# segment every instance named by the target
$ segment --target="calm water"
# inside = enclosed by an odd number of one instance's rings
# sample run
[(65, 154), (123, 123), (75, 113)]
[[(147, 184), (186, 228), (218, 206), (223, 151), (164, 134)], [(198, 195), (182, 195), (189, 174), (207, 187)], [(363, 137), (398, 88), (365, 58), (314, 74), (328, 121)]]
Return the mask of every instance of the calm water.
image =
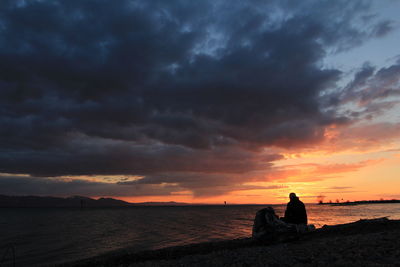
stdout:
[[(140, 207), (109, 209), (40, 209), (0, 209), (0, 258), (4, 252), (4, 245), (11, 243), (16, 247), (17, 266), (56, 263), (89, 257), (119, 249), (126, 248), (135, 251), (216, 240), (250, 237), (254, 214), (264, 206), (196, 206), (194, 207)], [(354, 221), (364, 218), (373, 218), (387, 216), (391, 219), (400, 219), (400, 204), (377, 204), (373, 205), (346, 206), (307, 205), (309, 222), (319, 227), (325, 224), (330, 225)], [(274, 206), (278, 215), (282, 216), (285, 206), (281, 205)]]

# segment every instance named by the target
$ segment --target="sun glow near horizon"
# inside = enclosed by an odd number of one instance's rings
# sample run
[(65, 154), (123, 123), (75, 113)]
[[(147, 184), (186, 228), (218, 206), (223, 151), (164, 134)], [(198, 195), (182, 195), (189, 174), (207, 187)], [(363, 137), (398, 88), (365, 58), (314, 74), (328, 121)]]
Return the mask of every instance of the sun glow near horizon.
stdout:
[[(400, 186), (400, 148), (400, 142), (389, 146), (371, 150), (367, 152), (353, 151), (339, 151), (330, 155), (323, 151), (318, 151), (284, 154), (284, 159), (275, 162), (274, 166), (264, 174), (263, 178), (256, 177), (253, 182), (247, 182), (242, 185), (255, 186), (255, 189), (234, 190), (225, 194), (216, 196), (196, 196), (189, 190), (174, 193), (167, 196), (117, 197), (130, 202), (167, 202), (172, 201), (199, 204), (222, 204), (225, 200), (229, 204), (279, 204), (286, 203), (290, 192), (296, 192), (305, 203), (316, 203), (322, 199), (326, 202), (371, 200), (400, 198), (398, 190)], [(265, 187), (269, 189), (256, 188)]]

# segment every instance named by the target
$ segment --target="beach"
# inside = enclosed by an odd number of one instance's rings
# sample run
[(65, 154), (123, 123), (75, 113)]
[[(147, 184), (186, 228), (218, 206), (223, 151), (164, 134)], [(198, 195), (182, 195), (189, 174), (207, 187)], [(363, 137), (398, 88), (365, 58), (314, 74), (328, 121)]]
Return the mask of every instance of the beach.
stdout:
[(322, 227), (313, 232), (296, 236), (283, 237), (281, 240), (265, 243), (254, 242), (251, 238), (246, 238), (216, 242), (208, 242), (190, 245), (166, 248), (157, 250), (134, 253), (127, 251), (120, 251), (84, 260), (61, 265), (62, 266), (289, 266), (390, 266), (399, 266), (400, 252), (400, 220), (390, 220), (384, 218), (369, 220), (361, 220), (352, 223)]

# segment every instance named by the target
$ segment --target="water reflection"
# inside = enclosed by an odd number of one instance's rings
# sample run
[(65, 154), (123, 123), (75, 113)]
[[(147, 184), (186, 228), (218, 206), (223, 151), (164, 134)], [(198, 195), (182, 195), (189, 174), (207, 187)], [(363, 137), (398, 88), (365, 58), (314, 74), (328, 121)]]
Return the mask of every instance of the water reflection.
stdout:
[[(0, 209), (0, 244), (15, 243), (18, 253), (18, 261), (20, 265), (24, 265), (40, 263), (52, 263), (88, 257), (113, 250), (125, 248), (136, 250), (152, 249), (207, 241), (238, 238), (251, 236), (251, 230), (255, 213), (264, 206), (228, 206), (163, 207), (141, 207), (112, 209)], [(309, 221), (317, 227), (328, 225), (351, 222), (361, 219), (387, 216), (392, 219), (400, 219), (400, 204), (376, 204), (374, 205), (346, 206), (312, 205), (306, 205)], [(275, 205), (274, 208), (278, 216), (283, 216), (285, 205)]]

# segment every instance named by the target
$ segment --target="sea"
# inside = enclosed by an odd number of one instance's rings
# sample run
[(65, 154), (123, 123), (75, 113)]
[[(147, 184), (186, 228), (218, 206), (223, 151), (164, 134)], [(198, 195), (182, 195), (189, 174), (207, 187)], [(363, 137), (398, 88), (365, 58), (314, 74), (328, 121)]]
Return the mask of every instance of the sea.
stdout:
[[(149, 250), (195, 243), (250, 237), (254, 218), (257, 211), (267, 206), (255, 205), (206, 205), (202, 206), (154, 206), (106, 208), (0, 208), (0, 262), (1, 267), (13, 263), (12, 255), (14, 250), (16, 266), (45, 265), (50, 265), (87, 258), (119, 250), (138, 251)], [(380, 204), (337, 206), (310, 204), (306, 204), (309, 222), (318, 228), (324, 225), (332, 225), (352, 222), (361, 219), (387, 217), (391, 219), (400, 219), (400, 204)], [(271, 205), (275, 210), (278, 216), (283, 216), (285, 205)]]

